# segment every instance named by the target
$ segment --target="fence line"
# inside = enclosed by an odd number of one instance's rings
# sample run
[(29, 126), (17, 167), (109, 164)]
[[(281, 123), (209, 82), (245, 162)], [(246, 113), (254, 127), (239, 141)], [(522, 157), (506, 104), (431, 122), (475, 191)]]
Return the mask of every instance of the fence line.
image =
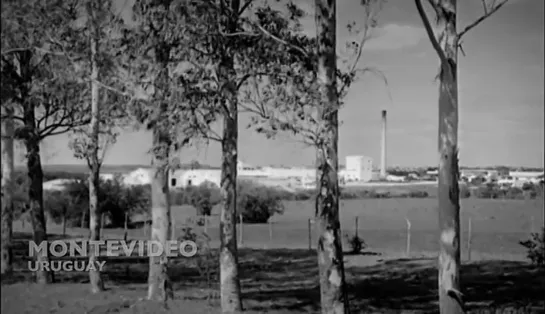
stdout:
[[(438, 251), (439, 235), (436, 222), (432, 219), (420, 216), (410, 217), (382, 217), (376, 214), (372, 215), (354, 215), (350, 219), (344, 214), (341, 227), (344, 250), (351, 249), (345, 238), (356, 236), (363, 239), (368, 246), (367, 251), (386, 252), (412, 258), (425, 253), (433, 254)], [(460, 242), (463, 260), (470, 261), (487, 256), (525, 257), (526, 251), (518, 242), (530, 239), (530, 232), (538, 232), (535, 220), (542, 217), (534, 215), (515, 221), (516, 225), (504, 218), (491, 217), (477, 217), (467, 212), (461, 215), (461, 236)], [(274, 221), (270, 220), (267, 224), (249, 224), (240, 217), (237, 241), (240, 246), (251, 248), (264, 248), (316, 249), (319, 237), (317, 222), (314, 218), (300, 217), (296, 221), (284, 220), (282, 216), (275, 217)], [(219, 217), (199, 217), (193, 216), (187, 220), (173, 217), (172, 237), (180, 236), (180, 229), (188, 224), (197, 232), (205, 232), (211, 239), (210, 245), (214, 247), (219, 245)], [(101, 239), (149, 239), (150, 224), (146, 223), (141, 230), (129, 229), (126, 216), (123, 229), (101, 229)], [(59, 234), (66, 233), (70, 236), (78, 235), (86, 239), (88, 229), (58, 227), (58, 232), (48, 227), (48, 233)], [(103, 218), (100, 225), (104, 226)], [(27, 223), (26, 229), (30, 229)]]

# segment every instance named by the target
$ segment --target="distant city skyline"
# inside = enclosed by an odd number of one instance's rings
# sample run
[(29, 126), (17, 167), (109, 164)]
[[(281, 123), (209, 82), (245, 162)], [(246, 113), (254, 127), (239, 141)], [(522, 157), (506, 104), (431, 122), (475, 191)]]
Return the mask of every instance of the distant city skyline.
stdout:
[[(516, 167), (543, 167), (544, 149), (544, 79), (543, 42), (544, 32), (543, 1), (519, 0), (510, 2), (492, 17), (467, 34), (464, 40), (465, 56), (459, 55), (460, 124), (459, 129), (460, 164), (469, 167), (502, 165)], [(366, 76), (351, 87), (340, 115), (341, 120), (339, 150), (341, 161), (348, 155), (363, 155), (372, 157), (375, 168), (380, 162), (380, 116), (383, 109), (388, 110), (388, 166), (413, 167), (435, 166), (437, 162), (437, 84), (434, 80), (438, 69), (438, 59), (427, 38), (412, 1), (389, 0), (380, 15), (376, 39), (370, 41), (362, 58), (362, 65), (375, 67), (384, 73), (389, 82), (387, 87), (378, 77)], [(315, 153), (313, 149), (302, 145), (284, 135), (275, 140), (267, 140), (264, 136), (245, 129), (248, 119), (248, 115), (240, 115), (239, 159), (254, 165), (283, 164), (296, 166), (313, 165)], [(150, 163), (148, 152), (152, 135), (143, 131), (126, 131), (118, 139), (117, 143), (107, 154), (104, 164), (133, 165), (145, 165)], [(63, 135), (47, 139), (42, 146), (43, 164), (85, 164), (74, 158), (68, 147), (68, 135)], [(181, 152), (181, 161), (198, 160), (201, 164), (220, 165), (221, 151), (218, 143), (212, 143), (208, 148), (204, 146), (188, 148)], [(363, 15), (358, 1), (341, 1), (338, 5), (339, 46), (348, 39), (343, 26)], [(459, 28), (463, 27), (481, 14), (480, 1), (460, 1), (459, 6)], [(304, 21), (305, 31), (314, 32), (313, 20), (311, 16)], [(304, 5), (306, 11), (312, 15), (311, 5)], [(18, 165), (23, 161), (17, 158)]]

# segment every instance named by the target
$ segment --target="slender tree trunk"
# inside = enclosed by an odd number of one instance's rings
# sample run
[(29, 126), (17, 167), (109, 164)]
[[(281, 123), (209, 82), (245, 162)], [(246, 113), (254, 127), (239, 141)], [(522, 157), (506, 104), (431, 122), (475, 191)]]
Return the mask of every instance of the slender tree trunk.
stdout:
[[(461, 253), (460, 248), (460, 224), (459, 181), (458, 150), (457, 146), (458, 138), (458, 102), (457, 79), (457, 47), (445, 42), (443, 46), (450, 64), (446, 65), (450, 68), (451, 76), (443, 71), (440, 78), (439, 103), (439, 145), (438, 150), (439, 154), (438, 189), (440, 240), (439, 269), (439, 285), (440, 313), (464, 313), (461, 291), (460, 278)], [(455, 29), (456, 15), (454, 14), (446, 20), (446, 37), (455, 35)]]
[(439, 155), (438, 180), (438, 200), (440, 239), (440, 247), (438, 269), (439, 305), (441, 314), (451, 314), (464, 313), (464, 306), (461, 293), (460, 276), (461, 253), (460, 248), (460, 227), (459, 180), (458, 149), (458, 101), (457, 78), (457, 60), (458, 38), (456, 26), (456, 0), (437, 0), (429, 3), (434, 7), (437, 16), (436, 35), (434, 35), (427, 17), (422, 7), (420, 0), (416, 0), (417, 8), (426, 28), (429, 38), (441, 61), (439, 78), (440, 82), (439, 95), (439, 106), (438, 151)]
[[(221, 184), (222, 205), (220, 217), (220, 285), (221, 307), (223, 313), (236, 313), (242, 311), (241, 289), (238, 268), (238, 255), (236, 229), (236, 219), (237, 215), (236, 208), (237, 167), (238, 157), (238, 109), (236, 85), (233, 81), (236, 77), (233, 58), (226, 52), (219, 67), (219, 74), (221, 81), (225, 83), (223, 98), (224, 104), (226, 108), (223, 113), (222, 155), (221, 178)], [(237, 18), (225, 12), (225, 14), (232, 16), (226, 30), (231, 33), (236, 32)], [(240, 0), (231, 0), (230, 5), (231, 12), (239, 12)]]
[(171, 234), (172, 225), (170, 207), (169, 184), (169, 154), (171, 147), (171, 140), (169, 131), (167, 128), (169, 124), (161, 120), (168, 119), (168, 110), (166, 90), (168, 87), (169, 74), (168, 70), (169, 50), (165, 44), (158, 43), (156, 49), (158, 53), (156, 61), (161, 64), (161, 70), (154, 85), (159, 86), (154, 97), (154, 101), (159, 107), (159, 114), (153, 122), (152, 165), (154, 172), (151, 188), (152, 207), (151, 212), (152, 218), (151, 231), (150, 229), (151, 240), (162, 244), (163, 252), (162, 256), (150, 256), (148, 283), (148, 299), (163, 301), (165, 306), (169, 297), (173, 300), (173, 291), (168, 272), (169, 270), (167, 251), (167, 242)]
[[(43, 173), (40, 155), (40, 139), (37, 133), (35, 122), (34, 106), (28, 102), (25, 106), (24, 114), (25, 126), (28, 130), (28, 134), (25, 138), (25, 144), (27, 152), (27, 165), (28, 175), (30, 179), (29, 194), (29, 204), (30, 214), (33, 231), (33, 240), (37, 245), (43, 241), (47, 241), (45, 214), (43, 200)], [(40, 268), (36, 273), (36, 279), (38, 283), (43, 284), (51, 283), (53, 280), (53, 275), (51, 271)], [(49, 252), (47, 251), (43, 254), (37, 254), (37, 263), (47, 264), (49, 260)]]
[(222, 150), (221, 189), (222, 201), (222, 206), (220, 220), (220, 233), (221, 245), (220, 249), (221, 305), (223, 313), (234, 313), (242, 310), (242, 306), (240, 290), (240, 284), (238, 272), (238, 255), (236, 229), (236, 195), (238, 135), (238, 117), (236, 100), (232, 99), (228, 104), (229, 108), (229, 114), (224, 115)]
[(1, 145), (2, 173), (1, 188), (2, 186), (2, 194), (1, 231), (1, 274), (8, 274), (12, 272), (13, 262), (12, 247), (13, 222), (14, 200), (14, 186), (13, 182), (14, 170), (14, 137), (13, 104), (6, 104), (2, 106), (2, 116), (6, 116), (2, 121), (2, 140)]
[(349, 309), (346, 289), (340, 232), (339, 209), (338, 158), (338, 103), (336, 85), (336, 6), (335, 1), (327, 0), (316, 0), (316, 23), (318, 43), (318, 61), (317, 76), (320, 86), (322, 96), (321, 113), (325, 133), (324, 134), (323, 143), (318, 143), (317, 162), (317, 185), (318, 193), (316, 203), (316, 217), (319, 223), (319, 242), (317, 250), (320, 277), (321, 299), (321, 311), (325, 314), (341, 314), (348, 313)]
[(461, 253), (460, 248), (460, 221), (458, 148), (458, 105), (457, 72), (457, 48), (456, 13), (456, 0), (446, 0), (441, 2), (440, 12), (438, 22), (438, 31), (441, 39), (439, 42), (447, 61), (441, 65), (439, 97), (439, 119), (438, 142), (439, 163), (438, 184), (439, 225), (441, 234), (440, 239), (439, 268), (439, 297), (441, 313), (464, 313), (461, 291), (460, 278)]
[[(89, 195), (90, 241), (96, 241), (100, 240), (101, 217), (99, 211), (99, 174), (100, 170), (99, 149), (99, 129), (100, 125), (99, 88), (97, 82), (99, 78), (99, 65), (97, 61), (98, 47), (98, 40), (96, 34), (91, 34), (91, 118), (89, 130), (91, 144), (88, 159), (90, 170), (88, 182), (89, 184)], [(89, 269), (90, 284), (92, 293), (97, 293), (104, 290), (104, 286), (99, 269)], [(95, 254), (95, 249), (91, 248), (89, 251), (89, 262), (95, 264), (98, 258)]]
[[(152, 213), (151, 240), (162, 244), (165, 249), (170, 236), (172, 227), (171, 220), (168, 178), (168, 154), (169, 146), (168, 134), (164, 134), (157, 128), (153, 130), (153, 145), (155, 152), (153, 162), (154, 175), (151, 186), (152, 206)], [(169, 296), (172, 298), (173, 292), (168, 273), (168, 258), (164, 249), (162, 256), (150, 256), (148, 283), (148, 299), (166, 302)]]
[[(43, 201), (43, 173), (40, 154), (40, 144), (41, 138), (36, 123), (35, 110), (35, 106), (28, 98), (28, 87), (26, 84), (19, 87), (19, 97), (22, 101), (21, 105), (23, 109), (23, 126), (19, 131), (17, 136), (23, 140), (26, 148), (27, 170), (29, 178), (28, 201), (28, 207), (33, 233), (33, 241), (38, 245), (42, 242), (47, 240), (45, 213)], [(16, 60), (16, 64), (19, 77), (26, 79), (29, 85), (31, 81), (30, 65), (32, 53), (28, 51), (23, 51), (18, 53)], [(54, 277), (52, 272), (44, 267), (40, 267), (36, 272), (36, 281), (40, 284), (47, 284), (54, 281)], [(49, 257), (49, 253), (47, 249), (44, 254), (38, 254), (36, 261), (42, 265), (48, 265)]]

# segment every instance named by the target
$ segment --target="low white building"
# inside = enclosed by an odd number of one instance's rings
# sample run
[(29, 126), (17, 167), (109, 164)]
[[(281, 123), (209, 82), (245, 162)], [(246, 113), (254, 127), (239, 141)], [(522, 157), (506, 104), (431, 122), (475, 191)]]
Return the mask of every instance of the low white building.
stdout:
[(170, 188), (183, 188), (189, 186), (197, 186), (207, 182), (213, 183), (219, 187), (221, 180), (221, 169), (194, 169), (192, 170), (182, 170), (174, 172), (170, 179)]
[(66, 186), (77, 181), (76, 179), (56, 179), (48, 181), (47, 181), (43, 183), (43, 190), (48, 191), (61, 191), (66, 189)]
[(123, 184), (131, 186), (132, 185), (146, 185), (151, 184), (153, 178), (152, 169), (150, 168), (139, 168), (123, 176), (122, 179)]
[(544, 173), (543, 171), (541, 172), (520, 171), (510, 171), (508, 175), (512, 177), (516, 180), (525, 180), (529, 181), (533, 179), (538, 179), (539, 177), (543, 177)]
[(116, 175), (112, 173), (102, 173), (98, 176), (100, 176), (100, 179), (107, 181), (109, 181), (114, 180), (114, 179)]
[(363, 156), (346, 156), (346, 167), (342, 174), (346, 181), (352, 181), (367, 182), (371, 181), (373, 174), (373, 160), (371, 157)]
[(405, 176), (387, 175), (386, 177), (386, 181), (395, 182), (405, 182), (407, 180)]

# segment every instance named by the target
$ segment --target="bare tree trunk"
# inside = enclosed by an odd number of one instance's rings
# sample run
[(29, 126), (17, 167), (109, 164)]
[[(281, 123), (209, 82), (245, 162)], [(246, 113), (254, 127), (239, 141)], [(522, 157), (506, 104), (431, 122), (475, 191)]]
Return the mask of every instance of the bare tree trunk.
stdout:
[[(30, 104), (26, 104), (24, 113), (25, 125), (29, 130), (29, 135), (25, 138), (25, 142), (27, 153), (27, 169), (30, 180), (29, 193), (29, 204), (30, 214), (33, 231), (33, 240), (37, 245), (43, 241), (47, 241), (45, 214), (43, 200), (43, 173), (40, 155), (40, 140), (36, 133), (37, 131), (35, 124), (34, 107)], [(50, 271), (40, 268), (36, 272), (36, 279), (38, 283), (43, 284), (51, 283), (53, 280), (53, 275)], [(47, 263), (49, 259), (49, 252), (46, 250), (45, 254), (37, 254), (37, 263)]]
[(459, 187), (458, 182), (459, 176), (458, 153), (458, 101), (457, 78), (457, 44), (456, 21), (456, 0), (442, 1), (441, 13), (439, 16), (438, 29), (441, 39), (439, 43), (443, 50), (447, 61), (441, 65), (439, 99), (439, 113), (438, 148), (439, 156), (438, 189), (440, 240), (439, 267), (439, 297), (441, 313), (464, 313), (460, 281), (460, 266), (461, 262), (460, 239), (460, 218)]
[(438, 175), (438, 192), (440, 243), (438, 280), (440, 313), (464, 313), (464, 308), (461, 291), (460, 276), (461, 253), (460, 248), (460, 220), (458, 147), (458, 101), (457, 78), (457, 60), (458, 38), (456, 27), (456, 0), (443, 0), (430, 2), (433, 6), (437, 16), (436, 35), (434, 35), (426, 15), (419, 0), (416, 0), (417, 8), (424, 23), (433, 46), (439, 56), (441, 63), (439, 78), (440, 82), (439, 95), (439, 114), (438, 143), (439, 162)]
[[(154, 175), (151, 186), (152, 206), (152, 213), (151, 240), (162, 244), (165, 249), (170, 236), (172, 227), (171, 220), (168, 178), (168, 159), (169, 141), (168, 134), (164, 134), (157, 128), (153, 130), (153, 144), (154, 154), (153, 163)], [(166, 302), (169, 296), (173, 298), (173, 292), (168, 273), (168, 258), (164, 249), (161, 256), (150, 256), (148, 283), (148, 299)]]
[[(42, 242), (47, 240), (45, 213), (43, 201), (43, 173), (40, 154), (40, 144), (41, 138), (36, 124), (35, 107), (33, 103), (28, 100), (28, 88), (25, 84), (19, 88), (19, 98), (23, 101), (19, 104), (23, 107), (23, 127), (16, 131), (17, 137), (22, 139), (26, 148), (27, 171), (29, 176), (28, 205), (29, 212), (33, 233), (33, 241), (38, 245)], [(32, 54), (28, 51), (23, 51), (18, 53), (17, 62), (17, 69), (19, 77), (28, 79), (31, 76), (30, 71)], [(40, 284), (47, 284), (54, 281), (53, 273), (41, 266), (36, 272), (36, 281)], [(44, 254), (37, 254), (36, 261), (42, 265), (47, 265), (49, 260), (49, 253), (47, 249)]]
[[(236, 77), (233, 60), (229, 55), (225, 54), (219, 66), (219, 77), (226, 85), (225, 92), (222, 96), (226, 109), (223, 113), (221, 184), (222, 205), (220, 217), (220, 285), (221, 307), (223, 313), (236, 313), (243, 311), (238, 268), (238, 255), (236, 229), (236, 219), (237, 215), (236, 208), (237, 167), (238, 157), (238, 109), (236, 85), (233, 81)], [(224, 12), (226, 16), (231, 16), (227, 30), (232, 33), (236, 31), (237, 17), (230, 13)], [(240, 6), (240, 0), (231, 0), (230, 5), (231, 12), (239, 12)]]
[(154, 102), (159, 106), (159, 116), (155, 118), (159, 121), (153, 121), (152, 129), (153, 133), (152, 148), (152, 165), (154, 172), (151, 188), (151, 203), (152, 207), (151, 211), (152, 221), (150, 233), (151, 240), (162, 244), (163, 252), (162, 256), (150, 256), (149, 272), (148, 279), (148, 299), (163, 301), (166, 308), (166, 303), (169, 297), (173, 300), (173, 291), (169, 276), (169, 262), (166, 250), (166, 245), (171, 233), (172, 224), (171, 220), (169, 188), (169, 154), (172, 142), (168, 128), (169, 124), (160, 120), (167, 119), (168, 110), (166, 90), (168, 87), (169, 74), (168, 69), (168, 63), (170, 51), (164, 43), (158, 43), (156, 50), (159, 52), (156, 61), (161, 64), (162, 68), (156, 80), (155, 85), (159, 87), (156, 91)]
[[(91, 145), (91, 151), (88, 156), (88, 163), (90, 167), (89, 180), (89, 195), (90, 241), (100, 241), (100, 236), (101, 218), (98, 205), (99, 201), (99, 188), (100, 178), (99, 174), (100, 170), (99, 149), (99, 129), (100, 125), (99, 88), (97, 82), (99, 78), (99, 67), (97, 59), (98, 49), (98, 40), (95, 31), (91, 36), (91, 119), (89, 129)], [(104, 290), (104, 285), (98, 268), (90, 268), (89, 273), (90, 284), (92, 293), (97, 293)], [(89, 251), (89, 263), (95, 264), (98, 258), (95, 254), (95, 249), (91, 248)]]
[(240, 290), (240, 284), (238, 272), (238, 260), (236, 226), (236, 195), (238, 135), (238, 117), (236, 100), (232, 100), (228, 102), (229, 109), (229, 113), (224, 115), (224, 123), (222, 147), (221, 193), (222, 197), (222, 206), (220, 220), (220, 230), (221, 248), (220, 246), (221, 307), (223, 313), (233, 313), (242, 310), (242, 306)]
[(12, 272), (13, 263), (12, 246), (13, 223), (14, 199), (14, 186), (13, 182), (14, 170), (14, 132), (13, 109), (12, 104), (6, 104), (2, 106), (2, 114), (5, 118), (2, 121), (2, 140), (1, 145), (2, 173), (2, 178), (1, 182), (2, 192), (1, 233), (1, 274), (8, 274)]
[(317, 250), (320, 276), (321, 300), (321, 311), (325, 314), (341, 314), (348, 313), (349, 309), (345, 280), (342, 249), (340, 233), (339, 208), (338, 159), (338, 104), (336, 84), (336, 6), (335, 1), (323, 0), (316, 0), (316, 23), (318, 43), (318, 63), (317, 74), (322, 96), (321, 113), (324, 129), (323, 143), (318, 143), (317, 166), (317, 185), (318, 193), (316, 203), (316, 214), (319, 224), (319, 242)]

